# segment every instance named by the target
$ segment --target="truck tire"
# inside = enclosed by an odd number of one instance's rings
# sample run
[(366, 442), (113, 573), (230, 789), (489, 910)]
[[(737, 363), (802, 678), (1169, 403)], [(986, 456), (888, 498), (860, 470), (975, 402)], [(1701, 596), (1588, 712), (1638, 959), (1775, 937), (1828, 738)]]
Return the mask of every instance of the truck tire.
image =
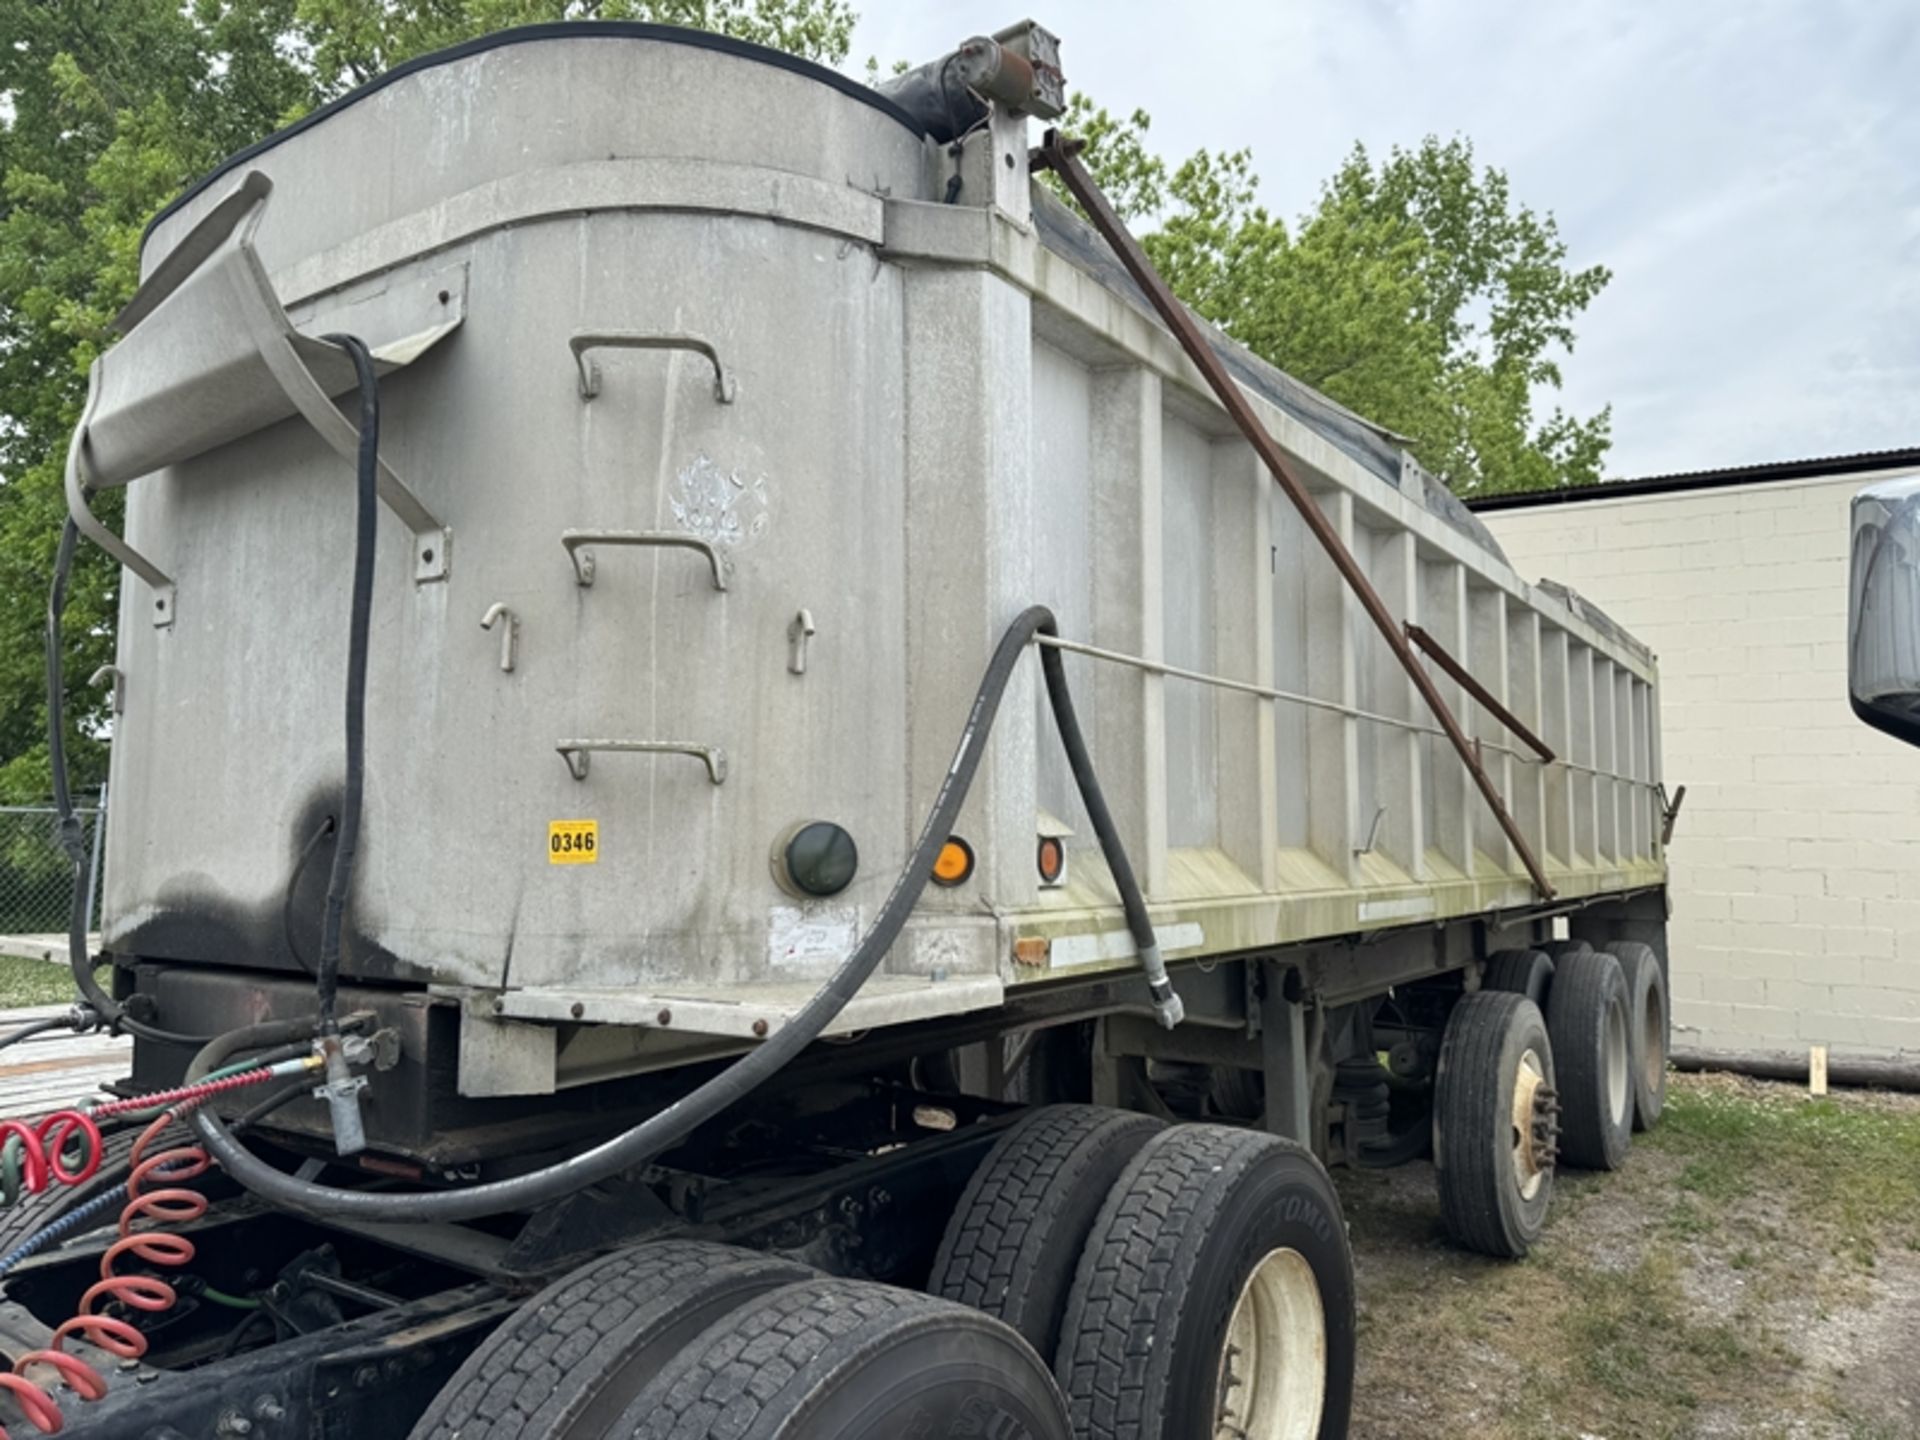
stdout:
[(1209, 1092), (1209, 1104), (1214, 1113), (1223, 1118), (1250, 1122), (1260, 1120), (1265, 1113), (1264, 1074), (1257, 1070), (1228, 1066), (1217, 1066), (1213, 1068)]
[(1443, 1035), (1436, 1073), (1434, 1160), (1443, 1222), (1454, 1240), (1467, 1249), (1498, 1258), (1522, 1259), (1542, 1232), (1551, 1198), (1555, 1164), (1555, 1057), (1546, 1022), (1530, 999), (1510, 992), (1484, 991), (1463, 997), (1453, 1008)]
[(623, 1440), (834, 1440), (950, 1440), (986, 1436), (1017, 1440), (1071, 1440), (1061, 1394), (1037, 1355), (1011, 1328), (987, 1315), (943, 1299), (863, 1281), (821, 1278), (774, 1291), (725, 1317), (684, 1348), (635, 1399), (608, 1434)]
[(1152, 1436), (1159, 1440), (1212, 1440), (1217, 1435), (1336, 1439), (1348, 1434), (1355, 1353), (1355, 1307), (1351, 1257), (1338, 1199), (1323, 1167), (1306, 1149), (1268, 1134), (1215, 1125), (1179, 1125), (1150, 1139), (1111, 1190), (1079, 1263), (1055, 1362), (1078, 1440)]
[(975, 1172), (944, 1232), (927, 1287), (930, 1293), (974, 1307), (1009, 1324), (1042, 1356), (1052, 1356), (1078, 1258), (1110, 1187), (1138, 1151), (1165, 1123), (1153, 1117), (1094, 1106), (1049, 1106), (1030, 1113), (1001, 1137)]
[[(124, 1181), (125, 1161), (144, 1126), (134, 1126), (103, 1136), (101, 1165), (94, 1178), (78, 1186), (51, 1184), (37, 1195), (23, 1190), (13, 1204), (0, 1211), (0, 1254), (6, 1253), (38, 1231)], [(112, 1207), (76, 1235), (115, 1224), (120, 1212)]]
[(1544, 1011), (1554, 970), (1554, 961), (1544, 951), (1527, 949), (1501, 950), (1488, 956), (1482, 980), (1482, 990), (1522, 994)]
[(1561, 1153), (1568, 1162), (1585, 1169), (1612, 1170), (1623, 1164), (1630, 1141), (1634, 1105), (1630, 1035), (1632, 1030), (1626, 981), (1619, 962), (1608, 952), (1590, 951), (1562, 957), (1557, 966), (1547, 1012), (1547, 1024), (1555, 1056), (1562, 1108)]
[(769, 1291), (810, 1278), (816, 1273), (803, 1265), (747, 1250), (703, 1242), (668, 1241), (629, 1247), (577, 1269), (533, 1297), (480, 1344), (433, 1401), (410, 1434), (414, 1440), (598, 1440), (639, 1389), (689, 1341), (732, 1310)]
[(1619, 962), (1627, 985), (1630, 1025), (1630, 1048), (1634, 1105), (1633, 1129), (1648, 1130), (1657, 1124), (1664, 1107), (1671, 1021), (1666, 975), (1655, 952), (1643, 942), (1615, 941), (1611, 951)]

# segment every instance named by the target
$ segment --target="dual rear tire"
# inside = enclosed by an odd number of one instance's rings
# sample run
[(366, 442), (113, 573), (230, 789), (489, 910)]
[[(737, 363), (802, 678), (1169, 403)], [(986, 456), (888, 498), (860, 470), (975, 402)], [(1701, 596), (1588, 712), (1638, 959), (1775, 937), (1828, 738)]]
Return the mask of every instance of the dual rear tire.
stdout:
[(823, 1277), (805, 1266), (757, 1252), (701, 1242), (665, 1241), (622, 1250), (573, 1272), (529, 1301), (475, 1350), (417, 1423), (410, 1440), (710, 1440), (888, 1440), (905, 1433), (940, 1440), (991, 1434), (1013, 1440), (1070, 1440), (1065, 1407), (1046, 1365), (1009, 1327), (964, 1306), (892, 1287)]
[[(1015, 1323), (1029, 1339), (1053, 1338), (1053, 1368), (1081, 1440), (1150, 1435), (1172, 1440), (1210, 1440), (1223, 1433), (1251, 1440), (1315, 1440), (1347, 1433), (1354, 1361), (1354, 1302), (1351, 1260), (1337, 1198), (1322, 1166), (1305, 1149), (1270, 1135), (1217, 1125), (1160, 1125), (1092, 1107), (1053, 1107), (1025, 1118), (989, 1153), (950, 1223), (931, 1287)], [(987, 1233), (1015, 1236), (998, 1248), (981, 1244)], [(1044, 1208), (1033, 1203), (1037, 1194), (1056, 1197)]]
[[(1597, 1038), (1618, 1055), (1617, 1035), (1588, 1034), (1590, 1016), (1568, 1017), (1556, 1023), (1550, 997), (1558, 966), (1585, 977), (1574, 982), (1574, 988), (1591, 989), (1595, 983), (1591, 971), (1610, 955), (1621, 971), (1626, 991), (1625, 1015), (1628, 1080), (1632, 1095), (1631, 1130), (1648, 1130), (1657, 1124), (1663, 1111), (1671, 1030), (1670, 1004), (1665, 970), (1653, 948), (1643, 943), (1623, 940), (1611, 942), (1607, 952), (1596, 952), (1587, 940), (1555, 941), (1548, 950), (1507, 950), (1488, 955), (1481, 988), (1525, 994), (1546, 1014), (1557, 1043), (1563, 1043), (1556, 1024), (1568, 1027), (1565, 1044), (1579, 1044)], [(1562, 1079), (1568, 1088), (1570, 1104), (1587, 1079), (1569, 1074)], [(1615, 1086), (1617, 1073), (1609, 1073), (1602, 1082), (1609, 1090)], [(1591, 1154), (1602, 1155), (1611, 1147), (1595, 1147)], [(1574, 1147), (1586, 1153), (1579, 1140)]]
[(1611, 952), (1596, 951), (1586, 942), (1572, 939), (1543, 950), (1509, 950), (1489, 955), (1480, 989), (1456, 1003), (1444, 1033), (1436, 1081), (1435, 1158), (1443, 1216), (1450, 1234), (1465, 1247), (1503, 1258), (1524, 1257), (1541, 1233), (1559, 1160), (1587, 1169), (1613, 1170), (1624, 1162), (1633, 1131), (1657, 1123), (1664, 1099), (1669, 1024), (1664, 973), (1654, 952), (1643, 943), (1618, 941)]
[(1627, 984), (1621, 965), (1611, 953), (1588, 950), (1562, 956), (1557, 963), (1545, 1019), (1558, 1061), (1564, 1107), (1561, 1149), (1569, 1163), (1586, 1169), (1614, 1170), (1624, 1162), (1633, 1130), (1635, 1054)]
[(1162, 1122), (1087, 1105), (1031, 1111), (1000, 1139), (970, 1182), (942, 1240), (928, 1294), (825, 1276), (778, 1257), (705, 1242), (667, 1241), (632, 1247), (582, 1267), (534, 1297), (478, 1347), (414, 1428), (411, 1440), (843, 1440), (992, 1436), (999, 1440), (1093, 1440), (1122, 1435), (1202, 1440), (1233, 1433), (1255, 1440), (1329, 1440), (1347, 1433), (1354, 1356), (1352, 1265), (1337, 1199), (1320, 1162), (1292, 1143), (1244, 1129)]

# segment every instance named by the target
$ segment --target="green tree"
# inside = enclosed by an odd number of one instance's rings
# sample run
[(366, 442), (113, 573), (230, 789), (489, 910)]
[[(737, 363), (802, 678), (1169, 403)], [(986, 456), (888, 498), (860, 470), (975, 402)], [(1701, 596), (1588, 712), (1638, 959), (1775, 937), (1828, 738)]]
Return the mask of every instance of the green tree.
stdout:
[[(633, 18), (713, 29), (836, 64), (844, 60), (855, 16), (846, 0), (0, 0), (0, 802), (42, 798), (49, 791), (41, 640), (45, 591), (64, 508), (62, 478), (67, 442), (84, 396), (86, 370), (113, 335), (111, 321), (137, 287), (140, 234), (149, 217), (193, 179), (233, 153), (352, 86), (421, 52), (510, 25), (578, 18)], [(87, 678), (112, 657), (119, 575), (104, 553), (81, 546), (67, 615), (67, 711), (79, 733), (70, 756), (76, 784), (93, 785), (105, 774), (105, 703)], [(96, 508), (110, 525), (121, 519), (111, 493)]]
[(1257, 203), (1251, 151), (1199, 152), (1172, 168), (1145, 143), (1151, 120), (1141, 111), (1122, 120), (1077, 95), (1068, 128), (1089, 138), (1088, 164), (1125, 219), (1150, 228), (1142, 243), (1183, 300), (1254, 352), (1366, 417), (1408, 437), (1415, 457), (1463, 495), (1539, 489), (1596, 482), (1610, 441), (1610, 410), (1580, 419), (1555, 408), (1542, 419), (1534, 410), (1538, 394), (1561, 386), (1560, 357), (1574, 349), (1574, 321), (1611, 278), (1602, 265), (1572, 270), (1554, 220), (1515, 202), (1503, 172), (1477, 168), (1470, 142), (1430, 138), (1377, 161), (1357, 145), (1322, 190), (1316, 205), (1290, 227)]
[(362, 83), (413, 56), (489, 32), (518, 25), (577, 19), (634, 19), (715, 31), (836, 65), (845, 60), (856, 15), (847, 0), (298, 0), (298, 35), (311, 49), (311, 69), (322, 98)]

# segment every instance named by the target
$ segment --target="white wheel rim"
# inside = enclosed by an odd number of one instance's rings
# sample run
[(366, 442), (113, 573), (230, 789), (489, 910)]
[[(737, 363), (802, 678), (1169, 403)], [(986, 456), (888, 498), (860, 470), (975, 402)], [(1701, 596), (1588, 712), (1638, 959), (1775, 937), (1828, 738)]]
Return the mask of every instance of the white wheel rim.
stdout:
[(1628, 1035), (1629, 1025), (1625, 1007), (1616, 1005), (1608, 1008), (1604, 1033), (1604, 1060), (1609, 1114), (1615, 1123), (1623, 1123), (1628, 1116), (1631, 1102), (1631, 1067)]
[(1665, 1026), (1660, 996), (1649, 986), (1642, 1021), (1643, 1081), (1652, 1092), (1658, 1090), (1665, 1065)]
[(1532, 1201), (1539, 1192), (1549, 1168), (1534, 1141), (1535, 1095), (1545, 1083), (1544, 1065), (1535, 1049), (1529, 1048), (1523, 1052), (1516, 1071), (1510, 1120), (1511, 1126), (1512, 1159), (1516, 1182), (1523, 1200)]
[(1325, 1316), (1317, 1283), (1305, 1257), (1289, 1247), (1270, 1251), (1251, 1272), (1232, 1311), (1221, 1358), (1217, 1390), (1215, 1440), (1311, 1440), (1318, 1435), (1324, 1406), (1327, 1347)]

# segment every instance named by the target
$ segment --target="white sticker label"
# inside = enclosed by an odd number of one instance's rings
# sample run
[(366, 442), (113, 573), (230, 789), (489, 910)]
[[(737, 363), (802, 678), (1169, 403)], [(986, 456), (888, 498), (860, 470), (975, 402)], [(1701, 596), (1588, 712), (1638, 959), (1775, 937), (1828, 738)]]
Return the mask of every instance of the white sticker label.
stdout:
[(777, 905), (769, 910), (768, 962), (772, 970), (792, 974), (828, 973), (854, 949), (860, 934), (859, 908), (803, 908)]

